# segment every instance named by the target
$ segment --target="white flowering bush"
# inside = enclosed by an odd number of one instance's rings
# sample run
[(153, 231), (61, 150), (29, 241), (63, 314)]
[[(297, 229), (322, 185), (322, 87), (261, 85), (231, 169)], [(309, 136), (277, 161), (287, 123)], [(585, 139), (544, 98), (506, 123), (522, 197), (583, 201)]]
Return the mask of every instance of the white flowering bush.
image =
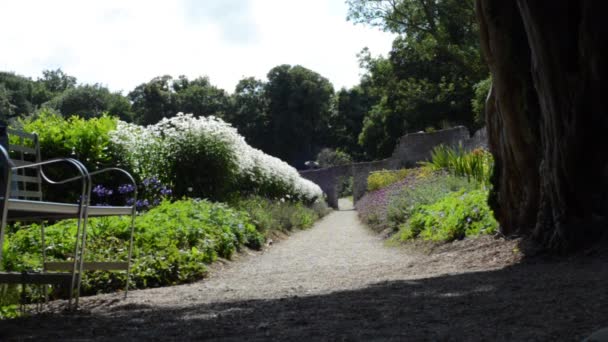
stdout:
[(115, 131), (110, 132), (110, 139), (131, 169), (141, 177), (157, 176), (166, 183), (171, 183), (177, 195), (197, 196), (215, 199), (223, 199), (228, 194), (237, 192), (277, 198), (287, 196), (297, 200), (302, 200), (310, 202), (322, 197), (322, 190), (315, 184), (300, 177), (296, 169), (279, 159), (266, 154), (248, 145), (243, 137), (229, 124), (214, 116), (194, 118), (192, 114), (180, 114), (174, 117), (162, 120), (156, 124), (144, 127), (119, 121)]

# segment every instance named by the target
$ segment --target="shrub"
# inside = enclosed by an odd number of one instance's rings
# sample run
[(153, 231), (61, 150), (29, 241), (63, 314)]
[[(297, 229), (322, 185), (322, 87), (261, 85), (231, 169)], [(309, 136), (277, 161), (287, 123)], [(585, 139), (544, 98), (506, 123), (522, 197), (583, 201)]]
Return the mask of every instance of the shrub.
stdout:
[(490, 179), (493, 168), (493, 157), (489, 151), (482, 149), (476, 149), (470, 152), (466, 152), (462, 146), (455, 148), (448, 147), (444, 145), (439, 145), (432, 150), (430, 162), (422, 162), (424, 166), (436, 171), (439, 170), (445, 170), (453, 175), (465, 177), (475, 180), (486, 186), (490, 186)]
[(103, 167), (116, 165), (115, 154), (110, 143), (109, 132), (115, 130), (117, 125), (117, 119), (106, 115), (88, 120), (73, 116), (66, 119), (50, 110), (43, 109), (36, 118), (28, 118), (21, 120), (18, 124), (23, 131), (38, 134), (42, 158), (47, 159), (61, 157), (72, 157), (82, 161), (89, 170), (95, 170)]
[(235, 208), (247, 212), (260, 232), (266, 232), (274, 230), (279, 231), (290, 231), (294, 229), (305, 229), (311, 227), (315, 221), (324, 216), (330, 211), (324, 201), (317, 201), (310, 207), (306, 206), (299, 202), (295, 202), (283, 200), (274, 200), (256, 196), (243, 199), (235, 199), (232, 204)]
[(406, 178), (409, 175), (416, 171), (413, 169), (402, 169), (400, 170), (385, 170), (373, 172), (368, 176), (367, 183), (367, 190), (372, 191), (380, 189), (388, 186)]
[[(110, 166), (120, 166), (121, 162), (117, 157), (109, 138), (109, 132), (116, 128), (117, 122), (115, 118), (105, 115), (98, 118), (87, 120), (74, 116), (65, 118), (47, 109), (42, 109), (36, 118), (28, 118), (21, 120), (17, 123), (18, 128), (28, 132), (38, 134), (41, 151), (41, 156), (43, 160), (55, 158), (69, 157), (78, 159), (91, 171)], [(76, 201), (80, 193), (79, 184), (75, 182), (63, 185), (52, 186), (43, 181), (43, 192), (47, 201)], [(45, 167), (44, 172), (53, 179), (63, 179), (79, 175), (76, 171), (64, 164), (58, 164), (53, 166)], [(115, 181), (125, 181), (125, 178), (115, 179), (112, 174), (103, 174), (95, 177), (95, 181), (104, 184), (111, 184)], [(18, 139), (16, 136), (11, 139)]]
[(363, 222), (371, 226), (372, 229), (379, 231), (389, 227), (387, 219), (387, 210), (389, 202), (394, 196), (398, 195), (403, 188), (413, 186), (419, 179), (420, 174), (419, 169), (415, 169), (403, 179), (397, 182), (380, 189), (366, 193), (362, 198), (357, 201), (356, 206), (359, 216)]
[(331, 148), (324, 148), (317, 154), (316, 161), (321, 168), (326, 168), (330, 167), (350, 164), (353, 162), (351, 156), (343, 151), (330, 149)]
[[(172, 183), (178, 195), (188, 191), (186, 194), (217, 199), (222, 199), (232, 191), (277, 198), (289, 195), (297, 199), (312, 202), (322, 196), (322, 191), (317, 185), (300, 177), (295, 169), (279, 159), (268, 155), (248, 145), (235, 129), (220, 119), (213, 117), (203, 117), (195, 118), (191, 115), (180, 114), (169, 119), (163, 119), (159, 123), (145, 127), (119, 122), (116, 130), (110, 136), (134, 171), (144, 177), (159, 175), (163, 181)], [(192, 188), (193, 194), (189, 193), (188, 188)]]
[(417, 206), (431, 204), (436, 202), (453, 192), (464, 190), (469, 191), (479, 188), (478, 182), (471, 182), (465, 178), (439, 173), (435, 173), (425, 178), (418, 178), (416, 182), (408, 186), (401, 189), (390, 198), (387, 204), (387, 212), (386, 217), (387, 225), (395, 230), (402, 224), (406, 222), (413, 213)]
[[(188, 282), (201, 278), (206, 272), (205, 264), (212, 262), (218, 257), (229, 258), (242, 245), (260, 249), (264, 238), (258, 231), (247, 213), (228, 208), (227, 205), (205, 201), (188, 199), (172, 203), (165, 201), (155, 208), (137, 217), (131, 280), (133, 286), (137, 288), (160, 286)], [(95, 261), (125, 260), (128, 252), (126, 242), (129, 236), (130, 217), (107, 217), (89, 219), (86, 260)], [(41, 254), (40, 227), (36, 225), (23, 227), (8, 236), (3, 260), (4, 268), (10, 271), (19, 271), (29, 269), (39, 269), (41, 265)], [(47, 227), (45, 231), (47, 259), (62, 261), (68, 260), (72, 252), (76, 226), (74, 220), (66, 220)], [(83, 293), (88, 294), (116, 290), (124, 285), (124, 273), (88, 272), (83, 276)]]
[(425, 240), (448, 242), (468, 236), (475, 236), (481, 234), (492, 234), (496, 232), (497, 224), (487, 203), (488, 192), (484, 190), (475, 190), (467, 192), (462, 190), (457, 192), (451, 193), (433, 204), (423, 205), (418, 205), (408, 222), (402, 225), (400, 239), (405, 240), (420, 237)]

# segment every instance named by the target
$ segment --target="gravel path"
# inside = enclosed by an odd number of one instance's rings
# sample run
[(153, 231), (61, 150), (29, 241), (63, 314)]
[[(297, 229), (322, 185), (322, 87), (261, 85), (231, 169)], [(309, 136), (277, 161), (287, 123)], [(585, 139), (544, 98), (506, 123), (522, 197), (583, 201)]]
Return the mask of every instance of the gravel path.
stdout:
[[(153, 303), (153, 305), (186, 306), (221, 301), (267, 299), (327, 293), (342, 290), (362, 288), (378, 281), (398, 279), (416, 258), (403, 250), (386, 247), (383, 240), (360, 223), (350, 201), (343, 199), (340, 204), (342, 211), (335, 211), (316, 224), (314, 228), (293, 233), (290, 237), (272, 246), (263, 253), (254, 253), (215, 271), (208, 279), (194, 284), (137, 291), (131, 292), (126, 303)], [(92, 299), (86, 298), (84, 306), (88, 308), (99, 309), (98, 301), (93, 305), (89, 303)]]
[(384, 240), (360, 224), (354, 210), (334, 211), (309, 230), (297, 232), (262, 252), (240, 255), (237, 261), (219, 264), (207, 279), (193, 284), (130, 292), (128, 300), (122, 300), (119, 293), (82, 298), (80, 313), (54, 312), (11, 321), (0, 321), (0, 340), (164, 340), (318, 340), (357, 341), (380, 340), (493, 341), (530, 340), (577, 340), (608, 322), (607, 296), (601, 285), (607, 280), (606, 258), (567, 260), (536, 260), (519, 264), (515, 242), (485, 238), (457, 242), (441, 248), (430, 256), (414, 253), (410, 249), (385, 247)]

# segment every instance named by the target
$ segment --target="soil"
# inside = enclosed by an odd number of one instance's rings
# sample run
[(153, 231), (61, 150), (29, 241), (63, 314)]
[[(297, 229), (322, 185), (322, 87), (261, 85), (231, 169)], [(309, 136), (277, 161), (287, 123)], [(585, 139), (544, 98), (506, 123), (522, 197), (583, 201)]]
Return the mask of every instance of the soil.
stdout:
[(334, 211), (309, 230), (296, 232), (286, 239), (280, 239), (261, 252), (244, 252), (231, 261), (214, 264), (208, 278), (194, 284), (134, 291), (124, 301), (121, 294), (108, 294), (82, 298), (78, 312), (63, 312), (64, 301), (49, 303), (48, 312), (14, 320), (0, 321), (0, 340), (117, 340), (248, 340), (427, 341), (565, 341), (580, 340), (594, 331), (608, 325), (608, 296), (606, 290), (608, 253), (597, 251), (570, 257), (522, 257), (518, 241), (492, 237), (468, 239), (429, 249), (414, 245), (388, 247), (384, 239), (361, 224), (354, 210)]

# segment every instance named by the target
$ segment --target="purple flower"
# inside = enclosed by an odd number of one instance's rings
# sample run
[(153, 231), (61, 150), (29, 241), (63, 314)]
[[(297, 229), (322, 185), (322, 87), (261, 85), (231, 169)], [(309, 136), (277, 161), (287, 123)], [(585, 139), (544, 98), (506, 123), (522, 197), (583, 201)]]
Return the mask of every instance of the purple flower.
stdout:
[(118, 187), (118, 192), (121, 194), (125, 194), (132, 193), (135, 189), (135, 187), (131, 184), (124, 184)]

